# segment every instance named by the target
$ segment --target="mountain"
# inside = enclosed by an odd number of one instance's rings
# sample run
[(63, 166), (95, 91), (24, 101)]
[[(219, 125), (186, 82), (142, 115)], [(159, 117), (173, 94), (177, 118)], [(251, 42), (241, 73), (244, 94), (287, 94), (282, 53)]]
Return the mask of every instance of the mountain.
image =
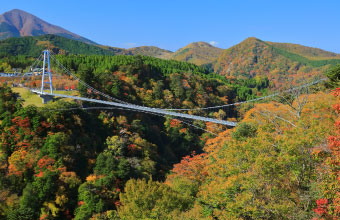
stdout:
[(215, 62), (223, 50), (223, 49), (218, 48), (211, 45), (205, 42), (194, 42), (182, 48), (181, 48), (171, 55), (169, 58), (179, 61), (184, 61), (196, 64), (196, 65), (200, 65), (207, 64)]
[(251, 78), (257, 76), (261, 77), (266, 76), (277, 86), (282, 86), (289, 82), (296, 83), (315, 77), (319, 77), (332, 65), (340, 63), (340, 55), (318, 49), (295, 44), (279, 43), (266, 42), (256, 38), (251, 37), (232, 47), (223, 51), (218, 58), (214, 65), (214, 71), (229, 78)]
[(19, 9), (15, 9), (4, 13), (0, 15), (0, 40), (12, 37), (32, 36), (36, 36), (48, 34), (52, 34), (62, 36), (70, 39), (77, 40), (81, 41), (86, 43), (95, 44), (94, 42), (87, 39), (55, 25), (50, 24), (35, 16)]

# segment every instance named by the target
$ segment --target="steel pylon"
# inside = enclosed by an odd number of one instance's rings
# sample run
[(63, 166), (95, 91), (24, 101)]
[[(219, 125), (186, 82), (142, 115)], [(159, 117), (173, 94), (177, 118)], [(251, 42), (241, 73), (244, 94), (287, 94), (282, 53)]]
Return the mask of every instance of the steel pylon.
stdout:
[[(44, 50), (43, 52), (44, 56), (43, 63), (42, 83), (41, 88), (41, 94), (44, 94), (44, 88), (45, 84), (49, 84), (50, 86), (50, 90), (52, 95), (53, 93), (53, 89), (52, 78), (50, 64), (50, 51), (48, 50)], [(47, 75), (48, 73), (48, 81), (45, 81), (45, 74)], [(46, 68), (46, 63), (47, 65), (47, 71)]]

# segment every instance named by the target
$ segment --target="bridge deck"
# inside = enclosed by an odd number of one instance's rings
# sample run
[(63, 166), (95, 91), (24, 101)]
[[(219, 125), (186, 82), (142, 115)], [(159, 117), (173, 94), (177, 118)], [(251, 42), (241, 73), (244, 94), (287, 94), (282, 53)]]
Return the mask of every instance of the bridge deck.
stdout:
[(33, 92), (40, 95), (59, 97), (64, 98), (68, 98), (90, 102), (98, 103), (108, 105), (124, 108), (129, 109), (133, 109), (142, 111), (147, 112), (155, 113), (159, 114), (172, 116), (176, 117), (185, 118), (189, 119), (202, 121), (225, 125), (233, 127), (237, 125), (237, 123), (228, 121), (221, 120), (205, 117), (198, 116), (187, 114), (175, 112), (168, 111), (160, 109), (136, 105), (126, 104), (114, 102), (105, 101), (94, 99), (86, 98), (75, 96), (71, 96), (60, 94), (55, 94), (43, 93), (42, 95), (41, 91), (35, 90), (30, 90)]

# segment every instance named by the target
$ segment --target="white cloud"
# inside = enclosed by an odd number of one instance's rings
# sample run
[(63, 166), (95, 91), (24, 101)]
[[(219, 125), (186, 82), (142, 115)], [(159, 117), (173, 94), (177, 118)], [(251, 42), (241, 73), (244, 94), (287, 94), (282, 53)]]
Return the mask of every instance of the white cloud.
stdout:
[(137, 43), (130, 42), (128, 43), (123, 43), (124, 47), (129, 48), (136, 47), (137, 45)]
[(210, 41), (209, 44), (211, 44), (213, 46), (217, 46), (218, 44), (218, 42), (214, 41)]

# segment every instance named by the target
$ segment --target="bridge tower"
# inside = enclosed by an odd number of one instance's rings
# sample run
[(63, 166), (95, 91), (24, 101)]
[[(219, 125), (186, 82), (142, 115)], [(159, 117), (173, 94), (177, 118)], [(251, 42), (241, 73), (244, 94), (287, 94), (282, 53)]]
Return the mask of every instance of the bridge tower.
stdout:
[[(43, 51), (43, 57), (44, 55), (43, 61), (43, 65), (42, 69), (43, 71), (42, 76), (41, 93), (40, 97), (42, 98), (43, 103), (46, 103), (52, 100), (53, 98), (53, 96), (48, 95), (49, 93), (44, 93), (45, 84), (49, 84), (50, 89), (50, 94), (53, 94), (53, 88), (51, 71), (50, 60), (50, 51), (47, 49)], [(45, 76), (48, 77), (48, 81), (45, 81)], [(46, 68), (47, 65), (47, 70)]]
[[(44, 88), (45, 84), (49, 84), (50, 88), (50, 91), (52, 95), (53, 93), (53, 88), (51, 72), (50, 63), (50, 54), (49, 50), (44, 50), (43, 52), (44, 56), (43, 63), (42, 83), (41, 88), (41, 94), (44, 94)], [(48, 81), (45, 81), (45, 75), (48, 75)], [(46, 69), (46, 64), (47, 66), (47, 72)]]

